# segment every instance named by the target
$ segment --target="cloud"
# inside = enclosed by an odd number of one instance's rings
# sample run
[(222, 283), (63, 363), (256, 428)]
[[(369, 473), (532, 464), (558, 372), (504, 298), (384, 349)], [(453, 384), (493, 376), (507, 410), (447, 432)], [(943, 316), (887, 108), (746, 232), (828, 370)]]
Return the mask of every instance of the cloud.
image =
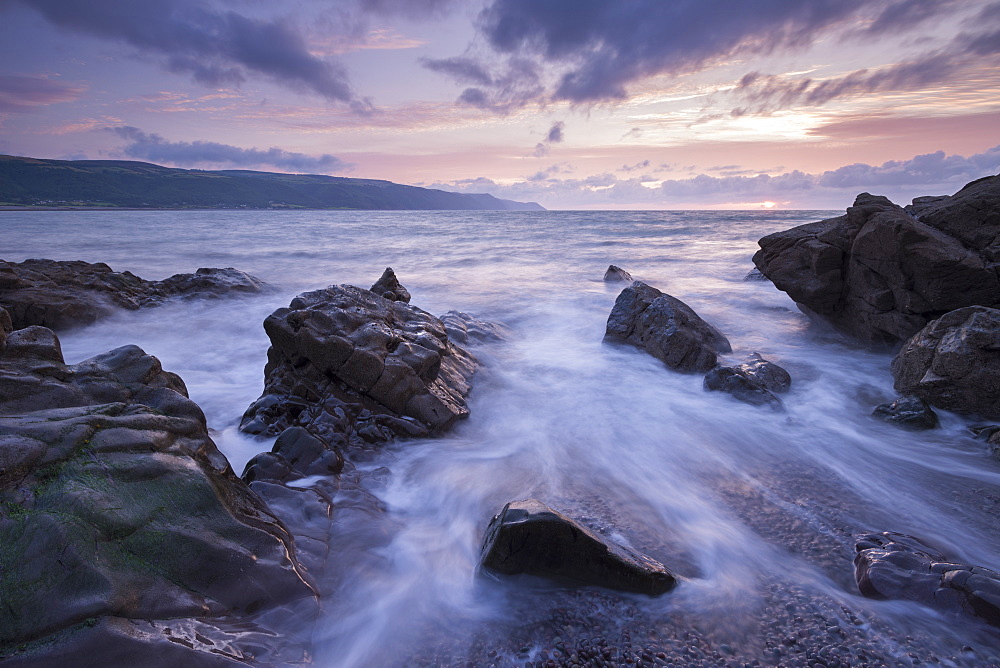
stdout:
[(214, 142), (171, 142), (156, 134), (146, 133), (131, 125), (105, 128), (128, 142), (122, 150), (126, 157), (181, 166), (202, 165), (227, 165), (237, 167), (259, 167), (263, 165), (303, 173), (326, 173), (343, 171), (349, 168), (349, 164), (330, 154), (314, 156), (272, 148), (265, 150), (254, 148), (246, 149)]
[(985, 152), (966, 157), (938, 152), (915, 156), (907, 160), (889, 161), (876, 166), (859, 163), (816, 174), (795, 170), (778, 174), (758, 173), (729, 173), (729, 165), (714, 168), (722, 175), (697, 174), (687, 178), (663, 180), (657, 184), (646, 176), (620, 178), (607, 172), (583, 178), (556, 178), (559, 170), (552, 166), (514, 183), (501, 185), (486, 179), (471, 179), (433, 187), (464, 192), (490, 192), (499, 197), (521, 200), (538, 201), (549, 208), (570, 207), (640, 206), (644, 207), (675, 208), (729, 205), (747, 206), (768, 200), (796, 208), (843, 208), (852, 202), (857, 193), (865, 190), (889, 196), (892, 200), (902, 204), (919, 195), (953, 192), (968, 182), (986, 175), (1000, 173), (1000, 145)]
[(537, 143), (533, 152), (534, 157), (544, 157), (549, 155), (551, 144), (564, 142), (564, 127), (565, 125), (563, 121), (557, 121), (551, 126), (542, 142)]
[(7, 112), (26, 112), (38, 107), (61, 102), (68, 102), (78, 99), (87, 88), (83, 85), (67, 83), (42, 76), (18, 75), (0, 75), (0, 113)]
[(192, 0), (157, 0), (153, 2), (137, 2), (133, 0), (90, 0), (83, 2), (60, 0), (18, 0), (37, 11), (49, 22), (66, 30), (88, 34), (99, 38), (126, 43), (142, 52), (162, 56), (164, 67), (173, 72), (190, 75), (195, 81), (208, 86), (238, 85), (249, 76), (263, 76), (293, 90), (310, 92), (331, 100), (365, 106), (365, 101), (355, 97), (343, 66), (333, 61), (317, 58), (310, 53), (302, 36), (293, 25), (285, 20), (252, 18), (231, 10), (217, 10), (208, 3)]

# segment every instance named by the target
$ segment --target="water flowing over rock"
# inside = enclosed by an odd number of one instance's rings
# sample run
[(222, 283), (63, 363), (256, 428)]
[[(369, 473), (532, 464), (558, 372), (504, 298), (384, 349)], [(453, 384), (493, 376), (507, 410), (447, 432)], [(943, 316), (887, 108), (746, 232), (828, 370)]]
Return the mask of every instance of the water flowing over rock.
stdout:
[(379, 280), (371, 286), (370, 291), (392, 301), (401, 301), (406, 303), (410, 302), (411, 297), (408, 291), (399, 282), (392, 268), (386, 268)]
[(626, 282), (630, 283), (634, 281), (630, 273), (615, 265), (610, 265), (606, 271), (603, 280), (607, 282)]
[(676, 577), (659, 562), (602, 538), (568, 517), (533, 499), (507, 503), (502, 511), (492, 519), (486, 533), (481, 553), (481, 566), (488, 571), (507, 575), (526, 574), (651, 595), (663, 594), (676, 586)]
[(709, 391), (720, 391), (728, 393), (738, 400), (753, 405), (769, 405), (776, 408), (780, 408), (783, 402), (774, 394), (787, 392), (791, 384), (791, 378), (787, 371), (778, 365), (763, 359), (759, 354), (753, 353), (744, 364), (726, 367), (720, 366), (713, 369), (704, 377), (704, 388)]
[[(170, 629), (187, 624), (201, 637), (171, 648), (171, 656), (189, 655), (179, 663), (198, 665), (225, 655), (216, 642), (232, 647), (269, 633), (250, 616), (314, 607), (314, 586), (295, 558), (293, 540), (285, 528), (235, 474), (208, 435), (203, 411), (189, 399), (182, 380), (136, 346), (125, 346), (70, 366), (63, 362), (57, 337), (49, 330), (36, 326), (11, 332), (0, 356), (0, 519), (4, 539), (0, 543), (0, 582), (5, 604), (0, 616), (0, 645), (11, 647), (59, 633), (59, 638), (35, 649), (50, 660), (67, 647), (93, 646), (92, 659), (99, 665), (111, 656), (124, 661), (125, 645), (104, 642), (115, 635), (106, 619), (143, 620), (146, 635), (165, 647), (171, 646)], [(305, 649), (290, 641), (260, 660), (302, 660)], [(245, 622), (245, 639), (212, 622), (221, 617)], [(137, 643), (131, 661), (145, 664), (152, 651), (149, 644)], [(245, 645), (232, 656), (249, 656), (256, 652)], [(157, 626), (155, 620), (171, 620), (170, 624)]]
[(863, 595), (874, 598), (912, 600), (928, 606), (951, 612), (965, 612), (981, 618), (995, 626), (1000, 626), (1000, 573), (982, 567), (950, 562), (942, 555), (912, 536), (890, 532), (860, 536), (856, 545), (855, 570), (856, 580), (860, 591)]
[(43, 259), (32, 259), (19, 263), (0, 262), (0, 306), (8, 311), (16, 329), (34, 325), (60, 329), (89, 324), (119, 309), (133, 310), (162, 303), (169, 298), (220, 297), (235, 294), (250, 294), (262, 292), (268, 286), (257, 278), (233, 268), (202, 268), (191, 274), (177, 274), (161, 281), (147, 281), (127, 271), (117, 273), (104, 263), (89, 263), (81, 261), (58, 261)]
[(763, 237), (753, 260), (758, 269), (808, 313), (818, 315), (843, 332), (872, 343), (895, 343), (909, 338), (930, 321), (951, 310), (972, 305), (1000, 307), (1000, 176), (991, 176), (971, 183), (951, 197), (916, 200), (907, 212), (884, 197), (861, 193), (843, 216), (801, 226)]
[(908, 395), (913, 395), (934, 406), (962, 413), (978, 414), (990, 418), (1000, 418), (1000, 310), (978, 306), (956, 309), (931, 323), (906, 342), (891, 364), (896, 390)]
[(925, 402), (916, 397), (901, 397), (891, 402), (879, 405), (874, 410), (872, 414), (881, 420), (910, 430), (924, 430), (936, 428), (939, 422), (937, 415)]
[(731, 346), (723, 334), (702, 319), (685, 303), (640, 281), (636, 281), (620, 293), (608, 319), (605, 337), (606, 341), (627, 343), (645, 350), (674, 370), (685, 372), (704, 372), (716, 366), (718, 353), (731, 352)]
[[(447, 430), (455, 421), (469, 414), (465, 399), (471, 388), (470, 382), (478, 366), (476, 358), (449, 338), (446, 326), (440, 319), (402, 301), (394, 301), (355, 286), (339, 285), (297, 296), (288, 308), (277, 309), (263, 324), (271, 340), (265, 372), (265, 393), (246, 411), (240, 429), (252, 434), (277, 434), (291, 426), (302, 426), (334, 446), (343, 446), (348, 440), (377, 443), (399, 436), (422, 436)], [(496, 333), (457, 313), (450, 318), (451, 328), (468, 338), (472, 329), (492, 336)]]

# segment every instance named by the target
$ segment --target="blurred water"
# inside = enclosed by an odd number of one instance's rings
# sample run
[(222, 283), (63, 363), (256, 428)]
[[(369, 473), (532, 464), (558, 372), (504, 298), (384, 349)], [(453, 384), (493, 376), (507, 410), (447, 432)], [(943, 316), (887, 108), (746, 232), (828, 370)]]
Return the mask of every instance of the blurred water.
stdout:
[[(752, 624), (762, 584), (779, 578), (896, 623), (941, 625), (936, 614), (909, 603), (866, 603), (852, 590), (853, 533), (898, 530), (947, 547), (953, 559), (999, 568), (1000, 540), (996, 525), (1000, 469), (955, 415), (943, 414), (942, 429), (915, 435), (870, 419), (873, 406), (894, 397), (888, 355), (860, 350), (809, 324), (788, 298), (766, 282), (743, 282), (760, 235), (829, 216), (832, 212), (147, 212), (6, 212), (0, 218), (0, 258), (15, 262), (31, 257), (101, 261), (151, 280), (203, 266), (235, 266), (280, 288), (261, 297), (180, 303), (136, 313), (124, 313), (61, 337), (67, 361), (74, 362), (125, 343), (136, 343), (183, 377), (235, 469), (268, 445), (237, 433), (240, 414), (260, 394), (267, 341), (260, 322), (298, 292), (341, 282), (367, 287), (390, 265), (421, 308), (437, 314), (454, 308), (508, 324), (515, 334), (510, 342), (482, 353), (489, 363), (471, 397), (472, 416), (446, 438), (395, 444), (361, 467), (392, 471), (376, 493), (388, 508), (384, 540), (336, 558), (339, 581), (320, 628), (320, 664), (383, 665), (402, 662), (432, 627), (457, 637), (511, 616), (510, 589), (496, 588), (474, 576), (485, 523), (508, 501), (532, 496), (598, 527), (671, 566), (689, 579), (671, 596), (636, 603), (652, 614), (690, 613), (722, 628)], [(735, 362), (755, 351), (791, 370), (794, 385), (781, 413), (751, 407), (701, 390), (701, 377), (672, 373), (644, 352), (601, 344), (605, 322), (621, 284), (605, 285), (602, 273), (611, 262), (687, 303), (730, 338)]]

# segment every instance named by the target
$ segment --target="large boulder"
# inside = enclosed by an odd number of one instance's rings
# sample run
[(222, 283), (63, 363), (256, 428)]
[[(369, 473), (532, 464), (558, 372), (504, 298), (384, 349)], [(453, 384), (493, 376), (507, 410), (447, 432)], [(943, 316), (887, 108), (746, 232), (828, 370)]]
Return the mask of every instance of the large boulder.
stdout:
[[(158, 360), (134, 346), (125, 346), (74, 365), (64, 364), (56, 335), (43, 327), (32, 327), (12, 332), (0, 357), (0, 532), (0, 588), (5, 594), (0, 618), (0, 646), (12, 647), (105, 618), (156, 620), (184, 618), (241, 618), (264, 610), (313, 601), (314, 587), (295, 557), (294, 542), (284, 526), (232, 471), (209, 436), (201, 409), (188, 399), (181, 378), (162, 370)], [(186, 646), (203, 652), (201, 662), (214, 655), (211, 647)]]
[(990, 418), (1000, 418), (1000, 310), (973, 305), (950, 312), (926, 326), (906, 342), (891, 364), (896, 389), (904, 394), (913, 395), (934, 406), (962, 413), (978, 414)]
[(716, 366), (718, 353), (731, 352), (731, 346), (723, 334), (702, 319), (685, 303), (640, 281), (636, 281), (620, 293), (608, 318), (605, 337), (606, 341), (626, 343), (645, 350), (674, 370), (685, 372), (704, 372)]
[(127, 271), (117, 273), (104, 263), (89, 263), (81, 261), (58, 261), (43, 259), (31, 259), (20, 263), (0, 262), (0, 306), (8, 311), (16, 329), (36, 325), (57, 329), (89, 324), (117, 309), (133, 310), (157, 304), (174, 297), (218, 297), (239, 293), (258, 293), (267, 287), (262, 281), (236, 269), (202, 268), (191, 274), (178, 274), (161, 281), (147, 281)]
[[(367, 290), (347, 285), (340, 285), (298, 295), (287, 308), (278, 309), (263, 322), (271, 341), (265, 373), (265, 393), (246, 411), (240, 428), (251, 434), (277, 434), (291, 426), (308, 426), (315, 434), (335, 443), (359, 437), (370, 442), (383, 441), (398, 435), (425, 435), (443, 431), (468, 414), (466, 400), (478, 362), (469, 352), (449, 339), (445, 323), (428, 313), (401, 300), (391, 300)], [(451, 325), (464, 327), (463, 334), (469, 336), (468, 323), (456, 315)]]
[(856, 543), (855, 574), (859, 590), (865, 596), (880, 599), (907, 599), (935, 608), (952, 612), (963, 612), (977, 616), (995, 626), (1000, 626), (1000, 573), (983, 567), (952, 562), (940, 553), (912, 536), (890, 532), (862, 535)]
[(872, 343), (894, 343), (905, 340), (944, 312), (971, 305), (1000, 306), (1000, 175), (974, 181), (953, 196), (916, 204), (907, 212), (884, 197), (862, 193), (843, 216), (801, 226), (763, 237), (753, 260), (762, 273), (795, 300), (805, 312), (819, 316), (843, 332)]
[(488, 571), (505, 575), (526, 574), (625, 591), (656, 595), (665, 593), (675, 586), (677, 579), (666, 567), (652, 559), (602, 538), (577, 522), (534, 499), (508, 503), (498, 515), (494, 516), (487, 529), (481, 552), (481, 566)]
[(932, 429), (937, 427), (939, 423), (938, 417), (927, 403), (916, 397), (900, 397), (893, 401), (879, 405), (873, 411), (872, 415), (883, 421), (905, 429), (916, 431)]

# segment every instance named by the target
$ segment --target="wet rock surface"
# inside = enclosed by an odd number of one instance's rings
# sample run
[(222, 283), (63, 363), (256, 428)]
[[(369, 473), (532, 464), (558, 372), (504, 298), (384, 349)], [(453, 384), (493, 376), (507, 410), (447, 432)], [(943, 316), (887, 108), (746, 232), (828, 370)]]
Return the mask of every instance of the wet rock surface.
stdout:
[(1000, 282), (997, 271), (1000, 260), (1000, 175), (972, 182), (953, 196), (915, 203), (908, 212), (883, 197), (862, 193), (843, 216), (797, 227), (763, 237), (753, 260), (758, 269), (780, 289), (788, 293), (806, 312), (818, 315), (843, 332), (872, 343), (894, 343), (908, 339), (930, 321), (951, 310), (971, 305), (1000, 306)]
[(604, 275), (603, 280), (607, 282), (625, 282), (632, 283), (634, 279), (632, 277), (630, 273), (615, 265), (609, 265), (609, 266)]
[(791, 377), (786, 370), (774, 363), (763, 359), (759, 354), (753, 353), (744, 364), (726, 367), (720, 366), (710, 371), (704, 378), (704, 389), (708, 391), (721, 391), (729, 394), (739, 401), (757, 406), (768, 405), (774, 408), (781, 408), (782, 401), (774, 394), (787, 392), (791, 385)]
[(465, 400), (471, 388), (471, 379), (479, 365), (471, 353), (449, 339), (448, 328), (464, 339), (497, 337), (499, 330), (457, 312), (449, 317), (449, 324), (405, 302), (390, 300), (354, 286), (339, 285), (297, 296), (288, 308), (277, 309), (263, 324), (270, 339), (264, 393), (245, 413), (240, 429), (251, 434), (278, 434), (292, 426), (306, 427), (313, 435), (335, 448), (352, 443), (379, 443), (400, 436), (423, 436), (443, 431), (469, 413)]
[(487, 529), (481, 553), (481, 566), (488, 571), (507, 575), (526, 574), (652, 595), (662, 594), (673, 588), (677, 581), (675, 576), (661, 564), (650, 558), (634, 552), (600, 537), (580, 524), (536, 500), (530, 499), (508, 503), (493, 519)]
[(386, 268), (379, 280), (369, 288), (370, 291), (392, 301), (401, 301), (405, 303), (409, 303), (411, 298), (410, 294), (399, 282), (392, 268)]
[(674, 370), (685, 372), (705, 372), (716, 366), (718, 353), (731, 352), (731, 347), (725, 336), (717, 329), (703, 320), (685, 303), (640, 281), (636, 281), (619, 294), (607, 322), (605, 341), (630, 344), (646, 351)]
[(1000, 418), (1000, 310), (976, 306), (954, 310), (932, 322), (907, 341), (891, 363), (895, 389), (905, 394), (916, 396), (933, 406), (962, 413), (978, 414), (988, 418)]
[(950, 612), (963, 612), (977, 616), (994, 626), (1000, 626), (1000, 573), (986, 568), (953, 562), (912, 536), (890, 532), (861, 536), (857, 542), (855, 564), (858, 588), (865, 596), (890, 599), (900, 598), (914, 601)]
[(161, 281), (144, 280), (128, 271), (118, 272), (103, 263), (89, 263), (81, 261), (58, 261), (43, 259), (30, 259), (20, 263), (0, 261), (0, 306), (7, 310), (16, 329), (38, 325), (58, 330), (92, 323), (118, 309), (134, 310), (159, 304), (170, 298), (221, 297), (236, 294), (255, 294), (267, 289), (267, 285), (253, 276), (232, 268), (202, 268), (193, 273), (175, 275)]
[(902, 397), (893, 401), (877, 406), (871, 414), (879, 419), (906, 429), (917, 431), (936, 428), (939, 423), (938, 417), (928, 404), (916, 397)]
[[(43, 327), (13, 330), (0, 357), (0, 519), (4, 538), (0, 545), (0, 582), (5, 604), (0, 617), (0, 643), (11, 653), (24, 643), (49, 638), (17, 660), (47, 655), (72, 628), (91, 628), (105, 617), (152, 620), (191, 618), (247, 619), (278, 610), (287, 615), (291, 609), (316, 613), (311, 580), (294, 556), (294, 541), (284, 526), (233, 472), (208, 435), (203, 411), (189, 399), (179, 376), (163, 371), (157, 359), (134, 346), (125, 346), (74, 365), (63, 364), (57, 336)], [(203, 641), (186, 644), (192, 663), (214, 658), (208, 620)], [(288, 655), (272, 654), (280, 661), (303, 657), (303, 645)], [(149, 645), (138, 642), (135, 656), (148, 656)], [(165, 642), (166, 626), (150, 633)], [(243, 642), (231, 636), (230, 644)]]

